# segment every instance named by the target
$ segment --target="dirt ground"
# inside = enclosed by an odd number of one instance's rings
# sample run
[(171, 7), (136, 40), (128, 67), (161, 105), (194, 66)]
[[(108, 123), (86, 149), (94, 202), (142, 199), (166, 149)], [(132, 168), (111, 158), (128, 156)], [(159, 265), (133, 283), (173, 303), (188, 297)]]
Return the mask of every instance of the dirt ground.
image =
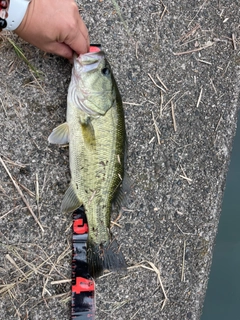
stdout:
[[(183, 320), (200, 319), (211, 264), (213, 244), (216, 235), (232, 143), (236, 128), (239, 102), (240, 28), (240, 11), (238, 1), (193, 1), (181, 0), (170, 1), (152, 0), (146, 1), (84, 0), (80, 2), (81, 13), (88, 27), (92, 43), (101, 43), (109, 59), (124, 102), (128, 141), (128, 162), (127, 171), (133, 183), (129, 200), (129, 205), (112, 231), (117, 238), (129, 267), (127, 274), (107, 274), (96, 281), (96, 319), (116, 320)], [(71, 67), (69, 62), (61, 58), (41, 52), (10, 33), (5, 32), (0, 34), (0, 160), (0, 319), (9, 320), (66, 320), (70, 319), (71, 239), (71, 215), (65, 215), (60, 212), (61, 201), (70, 180), (68, 161), (68, 148), (48, 144), (47, 138), (53, 128), (65, 121), (67, 88), (70, 81)], [(11, 40), (21, 49), (27, 59), (41, 74), (37, 75), (15, 52)], [(27, 207), (27, 202), (39, 223), (35, 220)], [(20, 192), (25, 196), (26, 203), (22, 199)], [(11, 176), (19, 190), (14, 185)]]

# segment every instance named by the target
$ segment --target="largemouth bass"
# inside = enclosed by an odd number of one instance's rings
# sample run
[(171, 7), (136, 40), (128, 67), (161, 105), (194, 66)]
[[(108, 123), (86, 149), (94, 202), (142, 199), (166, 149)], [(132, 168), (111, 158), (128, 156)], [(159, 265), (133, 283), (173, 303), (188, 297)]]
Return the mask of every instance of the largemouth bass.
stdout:
[(50, 143), (63, 144), (69, 142), (69, 151), (71, 178), (71, 183), (65, 194), (61, 208), (63, 212), (72, 212), (83, 204), (87, 217), (89, 229), (87, 256), (90, 271), (93, 276), (99, 276), (105, 269), (112, 270), (120, 269), (125, 267), (125, 260), (117, 244), (116, 240), (112, 240), (110, 230), (110, 217), (114, 200), (122, 183), (124, 173), (125, 131), (124, 115), (121, 98), (109, 64), (103, 51), (86, 53), (75, 57), (71, 80), (68, 91), (67, 104), (67, 121), (53, 130), (48, 139)]

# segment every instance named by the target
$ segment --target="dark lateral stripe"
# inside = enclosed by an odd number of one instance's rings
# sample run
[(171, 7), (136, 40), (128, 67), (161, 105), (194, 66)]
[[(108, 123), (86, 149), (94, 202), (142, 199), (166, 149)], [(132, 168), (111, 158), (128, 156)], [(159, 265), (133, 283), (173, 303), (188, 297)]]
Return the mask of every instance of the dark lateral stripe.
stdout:
[(86, 252), (87, 246), (88, 228), (87, 219), (83, 207), (79, 207), (73, 214), (73, 235), (72, 248), (73, 252), (72, 265), (72, 319), (77, 320), (93, 320), (95, 317), (95, 301), (94, 297), (95, 291), (95, 285), (94, 281), (90, 275), (88, 269), (87, 259)]

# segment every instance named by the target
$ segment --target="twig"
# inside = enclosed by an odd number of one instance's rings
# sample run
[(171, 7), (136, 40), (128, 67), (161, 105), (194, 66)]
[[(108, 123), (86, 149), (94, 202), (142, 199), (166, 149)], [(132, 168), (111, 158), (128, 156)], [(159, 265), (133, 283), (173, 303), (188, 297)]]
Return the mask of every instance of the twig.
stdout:
[(236, 42), (235, 35), (236, 34), (232, 33), (232, 41), (234, 50), (237, 50)]
[(174, 105), (171, 101), (171, 105), (172, 115), (173, 123), (174, 131), (176, 132), (177, 131), (176, 122), (174, 109)]
[[(15, 256), (16, 257), (21, 261), (30, 269), (33, 271), (36, 276), (38, 273), (44, 275), (44, 273), (39, 269), (38, 271), (37, 268), (35, 266), (34, 261), (30, 262), (26, 261), (20, 254), (16, 249), (13, 249), (12, 251)], [(26, 274), (23, 275), (26, 277)]]
[(168, 11), (167, 8), (162, 1), (163, 0), (161, 0), (162, 6), (163, 4), (164, 9), (160, 17), (160, 22), (164, 16), (164, 14)]
[(123, 102), (123, 104), (131, 105), (138, 106), (142, 106), (143, 104), (134, 103), (130, 102)]
[(16, 207), (15, 207), (2, 215), (1, 217), (0, 215), (0, 221), (2, 219), (10, 213), (19, 207), (20, 207), (20, 205)]
[(203, 90), (203, 88), (201, 88), (200, 92), (196, 106), (196, 108), (198, 108), (201, 101), (202, 94)]
[[(215, 129), (215, 133), (216, 132), (219, 126), (222, 119), (222, 115), (221, 115), (219, 120)], [(217, 133), (213, 142), (214, 146), (217, 138)]]
[(158, 277), (158, 280), (160, 284), (162, 291), (163, 291), (164, 299), (161, 309), (162, 311), (165, 306), (168, 299), (163, 285), (161, 278), (160, 272), (158, 268), (150, 261), (146, 261), (152, 268), (152, 270), (156, 272)]
[[(18, 281), (5, 285), (0, 285), (0, 294), (4, 294), (6, 291), (9, 292), (10, 292), (11, 289), (18, 284), (23, 282), (27, 280), (33, 273), (36, 273), (32, 270), (26, 273), (23, 278), (19, 279), (18, 280)], [(41, 268), (44, 264), (54, 256), (54, 254), (53, 254), (35, 268), (35, 270), (37, 270)]]
[(111, 224), (118, 226), (120, 228), (122, 228), (122, 226), (114, 221), (111, 221)]
[(12, 40), (8, 37), (7, 38), (7, 39), (9, 42), (13, 47), (18, 57), (22, 59), (28, 66), (32, 72), (33, 71), (38, 77), (40, 74), (40, 73), (29, 61), (24, 54), (20, 47), (18, 47), (18, 45)]
[(9, 158), (4, 155), (0, 153), (0, 154), (4, 159), (5, 157), (5, 162), (6, 162), (12, 165), (17, 166), (24, 168), (28, 165), (30, 164), (25, 164), (17, 163), (9, 159)]
[(172, 53), (176, 56), (178, 56), (187, 54), (191, 54), (191, 53), (200, 51), (212, 46), (214, 43), (212, 43), (214, 42), (210, 43), (206, 45), (205, 46), (190, 50), (182, 52), (173, 53), (175, 52)]
[(168, 89), (164, 83), (163, 82), (157, 74), (156, 76), (157, 78), (162, 85), (166, 90), (167, 92), (168, 90)]
[(30, 197), (34, 197), (34, 193), (25, 186), (19, 182), (17, 182), (20, 187), (28, 193)]
[(130, 320), (134, 319), (137, 314), (141, 309), (139, 308), (130, 319)]
[(162, 117), (163, 105), (163, 94), (161, 90), (160, 95), (160, 119)]
[(39, 200), (42, 196), (43, 192), (46, 185), (46, 183), (48, 175), (48, 166), (45, 171), (45, 173), (42, 186), (41, 192), (39, 194)]
[(64, 280), (51, 281), (52, 286), (53, 285), (57, 284), (68, 283), (72, 281), (72, 279), (62, 279)]
[(157, 84), (151, 75), (151, 74), (148, 73), (149, 78), (150, 78), (156, 87), (158, 87), (158, 88), (166, 93), (166, 90), (162, 88), (162, 87)]
[(231, 62), (231, 60), (230, 60), (227, 65), (222, 75), (223, 78), (225, 74), (226, 73), (229, 66)]
[(186, 180), (187, 180), (187, 181), (190, 185), (192, 181), (193, 180), (183, 175), (179, 175), (180, 177)]
[(41, 224), (34, 213), (25, 197), (24, 196), (21, 190), (18, 185), (12, 177), (9, 171), (1, 157), (0, 158), (0, 162), (1, 162), (3, 166), (13, 183), (15, 187), (20, 195), (22, 199), (26, 205), (28, 209), (32, 215), (34, 219), (39, 226), (43, 233), (44, 231), (44, 230)]
[[(163, 284), (161, 278), (160, 272), (158, 268), (151, 262), (146, 260), (147, 261), (142, 261), (141, 263), (134, 266), (129, 267), (127, 268), (128, 270), (141, 267), (148, 270), (153, 271), (157, 274), (157, 278), (160, 284), (164, 297), (163, 303), (161, 309), (162, 311), (166, 304), (166, 303), (168, 300)], [(143, 264), (144, 262), (149, 264), (152, 267), (150, 268)]]
[(185, 282), (185, 261), (186, 245), (186, 240), (184, 240), (183, 256), (182, 259), (182, 268), (181, 281), (184, 282)]
[(35, 195), (37, 206), (38, 214), (40, 217), (40, 212), (39, 201), (40, 197), (39, 190), (38, 173), (36, 171), (36, 175), (35, 188)]
[[(175, 223), (178, 228), (182, 233), (182, 234), (187, 235), (193, 235), (193, 233), (187, 233), (183, 231), (182, 230), (177, 223)], [(179, 215), (179, 212), (178, 213)]]
[(20, 272), (24, 277), (26, 276), (24, 272), (20, 269), (16, 263), (11, 257), (9, 254), (6, 254), (5, 258)]
[(147, 100), (149, 103), (155, 105), (155, 102), (148, 100)]
[(149, 144), (150, 144), (155, 140), (155, 136), (153, 137), (152, 137), (148, 143)]
[(152, 116), (155, 129), (157, 137), (158, 142), (159, 146), (161, 144), (160, 135), (161, 134), (156, 122), (153, 111), (152, 112)]
[(200, 12), (207, 1), (208, 0), (205, 0), (201, 6), (200, 7), (193, 19), (192, 19), (188, 25), (188, 28), (190, 26), (199, 13)]
[(162, 110), (163, 111), (167, 106), (175, 97), (180, 91), (175, 92), (174, 94), (163, 107)]
[(157, 252), (155, 256), (154, 264), (155, 262), (156, 264), (156, 260), (158, 256), (160, 251), (164, 246), (170, 235), (171, 234), (168, 234), (162, 243)]
[(217, 94), (217, 91), (215, 86), (211, 78), (210, 80), (211, 84), (216, 94)]
[(52, 272), (53, 272), (54, 269), (56, 269), (56, 265), (67, 255), (69, 251), (69, 247), (67, 247), (61, 254), (57, 259), (55, 263), (53, 263), (51, 268), (48, 274), (45, 282), (44, 283), (42, 293), (42, 297), (44, 297), (46, 291), (49, 295), (51, 295), (47, 288), (47, 285)]
[(31, 73), (36, 82), (43, 92), (44, 93), (46, 94), (46, 92), (43, 87), (42, 87), (40, 83), (34, 75), (32, 71)]
[(190, 185), (192, 181), (192, 179), (188, 178), (184, 170), (181, 165), (180, 163), (180, 167), (183, 173), (184, 174), (179, 176), (185, 179), (186, 179), (189, 184)]
[(204, 60), (198, 59), (196, 59), (197, 61), (205, 64), (212, 65), (212, 63)]
[(222, 115), (221, 115), (219, 120), (215, 129), (216, 132), (218, 128), (222, 119)]
[(100, 279), (106, 277), (112, 274), (113, 274), (113, 272), (109, 272), (105, 274), (104, 274), (97, 279)]
[(196, 32), (196, 30), (200, 28), (200, 26), (198, 23), (194, 28), (187, 33), (185, 34), (181, 37), (179, 37), (181, 38), (177, 41), (182, 42), (186, 40), (192, 35)]

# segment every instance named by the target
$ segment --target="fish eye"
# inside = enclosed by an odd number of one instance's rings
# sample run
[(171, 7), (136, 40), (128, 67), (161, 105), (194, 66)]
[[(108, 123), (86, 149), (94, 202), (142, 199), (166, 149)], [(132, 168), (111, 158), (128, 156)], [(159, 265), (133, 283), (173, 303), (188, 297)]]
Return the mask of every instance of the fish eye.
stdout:
[(106, 76), (110, 75), (110, 69), (106, 67), (101, 70), (101, 71), (104, 76)]

